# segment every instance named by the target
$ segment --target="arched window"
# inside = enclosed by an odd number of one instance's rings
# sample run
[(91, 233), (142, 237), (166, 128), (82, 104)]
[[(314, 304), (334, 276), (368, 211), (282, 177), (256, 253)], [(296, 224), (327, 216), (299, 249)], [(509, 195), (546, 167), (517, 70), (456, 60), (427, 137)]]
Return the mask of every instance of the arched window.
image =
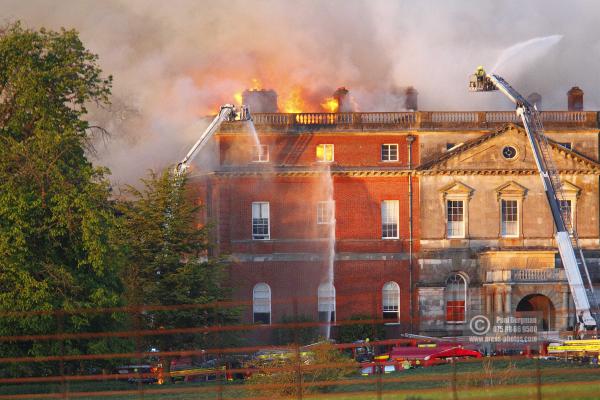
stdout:
[(398, 283), (391, 281), (384, 284), (382, 290), (382, 310), (384, 319), (391, 319), (398, 320), (399, 318), (400, 289)]
[(465, 277), (458, 273), (454, 273), (447, 279), (445, 291), (446, 305), (446, 322), (451, 323), (460, 323), (465, 322), (466, 305), (467, 297), (467, 283)]
[(265, 324), (271, 324), (271, 290), (268, 284), (264, 283), (259, 283), (254, 286), (253, 293), (253, 319), (254, 323)]
[(327, 282), (321, 284), (318, 288), (318, 310), (319, 322), (335, 322), (335, 315), (336, 307), (335, 294), (336, 296), (335, 288), (331, 282)]

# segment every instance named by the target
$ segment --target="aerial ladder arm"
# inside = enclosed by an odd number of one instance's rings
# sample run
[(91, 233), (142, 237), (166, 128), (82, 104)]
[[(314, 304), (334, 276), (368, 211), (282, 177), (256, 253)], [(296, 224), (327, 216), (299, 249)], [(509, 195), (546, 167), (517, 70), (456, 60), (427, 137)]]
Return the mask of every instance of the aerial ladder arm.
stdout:
[(230, 104), (226, 104), (221, 107), (219, 112), (215, 117), (210, 124), (191, 148), (181, 162), (177, 164), (175, 170), (176, 174), (181, 175), (186, 172), (190, 164), (209, 140), (218, 130), (224, 121), (245, 120), (251, 120), (249, 109), (243, 105), (239, 114), (234, 105)]
[[(578, 317), (583, 324), (589, 329), (596, 327), (597, 323), (594, 316), (598, 311), (598, 304), (588, 269), (578, 242), (577, 234), (570, 219), (570, 215), (561, 206), (561, 200), (565, 200), (562, 194), (562, 185), (557, 171), (552, 161), (547, 139), (544, 135), (540, 115), (536, 108), (501, 77), (495, 74), (488, 74), (479, 66), (477, 70), (470, 80), (469, 87), (470, 91), (488, 91), (499, 90), (507, 96), (516, 106), (516, 111), (523, 123), (543, 186), (556, 228), (555, 238), (573, 298)], [(583, 275), (587, 279), (584, 284)]]

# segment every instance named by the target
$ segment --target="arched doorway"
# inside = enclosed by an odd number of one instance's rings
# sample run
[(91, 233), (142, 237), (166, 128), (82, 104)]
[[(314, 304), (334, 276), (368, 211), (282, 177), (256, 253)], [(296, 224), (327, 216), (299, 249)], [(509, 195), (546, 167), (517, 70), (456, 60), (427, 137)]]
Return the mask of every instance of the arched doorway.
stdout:
[(547, 296), (540, 294), (530, 294), (521, 299), (516, 308), (517, 313), (533, 313), (529, 315), (535, 316), (542, 321), (538, 325), (538, 329), (545, 331), (553, 330), (555, 325), (555, 308), (551, 300)]

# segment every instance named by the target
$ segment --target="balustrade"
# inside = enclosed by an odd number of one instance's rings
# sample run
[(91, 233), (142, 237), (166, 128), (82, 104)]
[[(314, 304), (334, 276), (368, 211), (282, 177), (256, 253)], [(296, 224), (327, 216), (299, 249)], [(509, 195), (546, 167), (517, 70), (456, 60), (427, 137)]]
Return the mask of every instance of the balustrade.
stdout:
[(565, 281), (566, 279), (565, 271), (561, 269), (515, 269), (511, 270), (500, 270), (488, 271), (486, 275), (486, 280), (488, 283), (501, 282), (554, 282)]
[[(254, 123), (258, 126), (271, 126), (292, 129), (305, 126), (334, 126), (338, 125), (344, 129), (372, 129), (376, 127), (382, 129), (442, 129), (446, 128), (459, 129), (483, 129), (507, 123), (520, 123), (520, 119), (515, 112), (509, 111), (468, 112), (458, 111), (443, 112), (437, 111), (421, 111), (417, 112), (368, 112), (346, 113), (298, 113), (294, 114), (278, 113), (259, 113), (253, 114)], [(598, 128), (598, 113), (581, 111), (542, 111), (541, 116), (543, 123), (554, 128), (567, 128), (571, 127), (584, 128)]]

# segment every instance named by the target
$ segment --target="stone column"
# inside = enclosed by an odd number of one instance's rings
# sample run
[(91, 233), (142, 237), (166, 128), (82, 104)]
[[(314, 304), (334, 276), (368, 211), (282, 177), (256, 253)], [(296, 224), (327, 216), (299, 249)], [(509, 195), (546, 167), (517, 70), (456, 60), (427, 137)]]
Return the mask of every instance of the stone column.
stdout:
[(492, 314), (493, 306), (493, 293), (490, 287), (486, 287), (486, 292), (485, 296), (486, 300), (486, 315), (489, 316)]
[(505, 301), (504, 308), (505, 314), (511, 314), (512, 312), (512, 301), (511, 297), (512, 293), (512, 287), (508, 285), (505, 289)]
[(502, 292), (501, 288), (497, 287), (496, 289), (495, 296), (495, 312), (498, 316), (499, 315), (503, 313), (503, 305)]
[(570, 306), (570, 293), (568, 287), (562, 287), (562, 303), (559, 315), (557, 316), (557, 320), (561, 325), (556, 327), (556, 329), (561, 330), (566, 330), (569, 325), (569, 315), (571, 311)]

